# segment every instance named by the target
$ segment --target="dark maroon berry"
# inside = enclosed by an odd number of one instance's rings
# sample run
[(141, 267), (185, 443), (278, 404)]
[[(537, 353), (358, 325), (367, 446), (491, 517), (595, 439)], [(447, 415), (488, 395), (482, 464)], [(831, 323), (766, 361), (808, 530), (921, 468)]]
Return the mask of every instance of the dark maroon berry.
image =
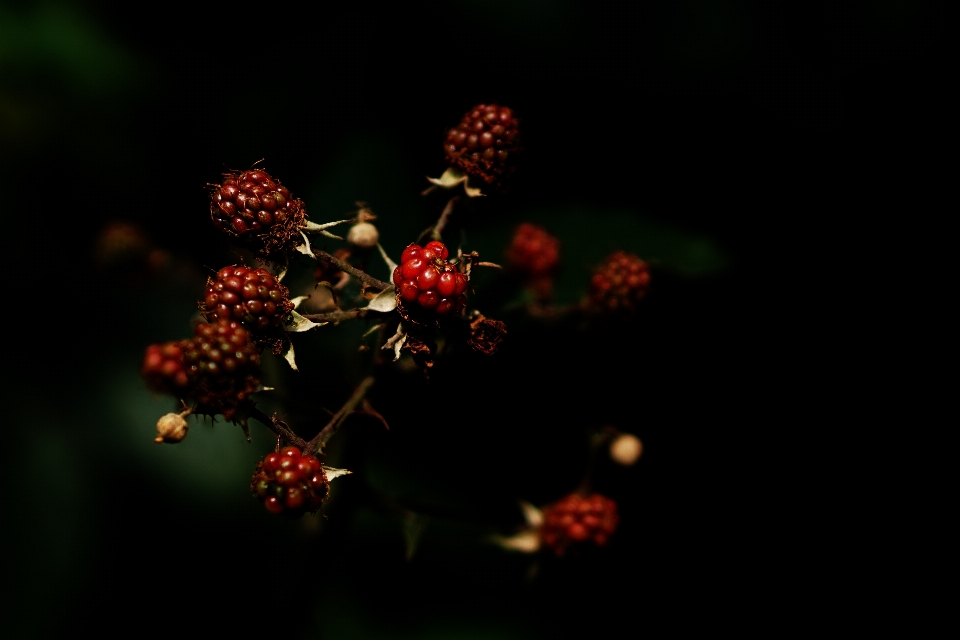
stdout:
[(446, 158), (449, 164), (470, 176), (479, 179), (488, 185), (498, 189), (502, 188), (504, 182), (514, 170), (516, 157), (521, 150), (519, 138), (518, 122), (510, 108), (491, 104), (479, 104), (466, 113), (459, 124), (447, 132), (444, 147)]
[(266, 269), (236, 265), (220, 269), (215, 278), (208, 278), (204, 299), (199, 303), (203, 314), (209, 322), (215, 322), (221, 319), (238, 321), (255, 335), (264, 333), (281, 325), (285, 316), (293, 309), (293, 304), (289, 299), (289, 290), (284, 286)]
[(601, 311), (613, 313), (629, 313), (634, 312), (639, 301), (645, 297), (649, 289), (650, 281), (650, 272), (647, 264), (637, 256), (619, 250), (608, 257), (605, 261), (595, 272), (591, 280), (589, 290), (589, 298), (592, 305)]
[(141, 369), (141, 373), (150, 388), (157, 392), (177, 394), (186, 392), (189, 386), (189, 378), (183, 363), (183, 352), (186, 340), (152, 345), (147, 348)]
[(559, 263), (559, 241), (540, 226), (528, 223), (523, 223), (515, 230), (510, 246), (507, 251), (507, 261), (510, 267), (522, 273), (534, 276), (547, 274), (554, 270)]
[(211, 219), (217, 227), (232, 237), (236, 242), (257, 252), (263, 257), (268, 258), (274, 254), (287, 252), (301, 242), (300, 229), (305, 226), (306, 213), (301, 200), (291, 198), (289, 191), (263, 170), (257, 169), (241, 172), (230, 172), (223, 174), (222, 184), (211, 185), (210, 198)]
[(198, 401), (197, 409), (202, 413), (221, 413), (230, 420), (239, 406), (258, 388), (260, 380), (260, 359), (259, 352), (248, 331), (237, 321), (220, 320), (215, 323), (201, 323), (196, 326), (194, 339), (184, 342), (183, 357), (184, 366), (189, 382), (189, 395)]

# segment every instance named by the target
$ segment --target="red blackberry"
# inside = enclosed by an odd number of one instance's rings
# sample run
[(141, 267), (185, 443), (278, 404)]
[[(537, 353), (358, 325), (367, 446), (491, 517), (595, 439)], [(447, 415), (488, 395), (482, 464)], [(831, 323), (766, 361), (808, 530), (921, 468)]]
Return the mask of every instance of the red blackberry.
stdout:
[(514, 171), (516, 155), (520, 152), (518, 129), (518, 122), (511, 109), (493, 104), (479, 104), (465, 114), (459, 124), (448, 131), (444, 145), (445, 155), (449, 164), (470, 176), (475, 177), (496, 188), (502, 187), (502, 183)]
[(590, 282), (589, 293), (590, 302), (599, 309), (611, 312), (633, 312), (637, 304), (649, 291), (650, 277), (648, 265), (636, 255), (618, 251), (607, 258), (601, 266), (597, 268)]
[(554, 270), (559, 263), (559, 241), (551, 235), (542, 227), (529, 223), (523, 223), (515, 230), (510, 246), (507, 251), (507, 261), (511, 268), (531, 276), (544, 275)]
[(305, 224), (306, 214), (301, 200), (292, 198), (289, 190), (260, 168), (241, 172), (230, 172), (223, 174), (222, 184), (211, 186), (211, 219), (216, 226), (234, 238), (236, 242), (258, 252), (264, 257), (287, 251), (298, 244), (301, 237), (299, 231)]
[(216, 323), (196, 325), (194, 338), (183, 344), (183, 363), (189, 382), (188, 395), (197, 401), (197, 410), (202, 413), (222, 413), (227, 420), (231, 419), (239, 405), (258, 388), (260, 381), (260, 358), (256, 344), (252, 341), (250, 333), (237, 321), (220, 320)]
[(424, 247), (414, 244), (408, 245), (401, 255), (401, 263), (393, 272), (393, 281), (396, 287), (398, 307), (408, 312), (415, 309), (421, 309), (431, 315), (440, 316), (458, 313), (466, 307), (465, 293), (468, 283), (466, 276), (459, 271), (459, 266), (445, 261), (449, 254), (446, 246), (437, 241), (431, 241)]
[(616, 503), (610, 499), (598, 494), (587, 496), (572, 494), (565, 497), (553, 505), (544, 509), (543, 514), (544, 520), (540, 530), (540, 537), (543, 544), (558, 556), (563, 556), (569, 551), (586, 549), (591, 546), (600, 547), (606, 545), (616, 529), (619, 521)]
[(293, 304), (289, 299), (289, 290), (278, 281), (267, 269), (242, 266), (231, 266), (220, 269), (215, 278), (208, 279), (204, 299), (200, 304), (204, 317), (210, 322), (221, 320), (236, 320), (253, 333), (262, 333), (280, 325), (285, 317), (293, 308)]
[(303, 455), (299, 448), (290, 446), (269, 454), (257, 465), (251, 480), (250, 489), (253, 495), (261, 500), (269, 512), (296, 518), (307, 512), (315, 512), (320, 508), (329, 491), (329, 482), (319, 461), (314, 455)]
[(189, 378), (183, 362), (183, 351), (187, 341), (178, 341), (151, 345), (147, 347), (141, 371), (142, 375), (151, 389), (158, 392), (176, 394), (185, 392), (189, 385)]

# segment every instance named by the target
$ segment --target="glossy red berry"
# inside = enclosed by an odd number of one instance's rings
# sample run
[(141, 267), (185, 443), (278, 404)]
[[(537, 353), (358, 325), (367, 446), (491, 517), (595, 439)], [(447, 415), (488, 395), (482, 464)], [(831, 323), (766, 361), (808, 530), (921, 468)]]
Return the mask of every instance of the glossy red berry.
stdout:
[(236, 265), (220, 269), (215, 278), (208, 279), (204, 297), (200, 304), (204, 317), (211, 322), (222, 320), (234, 320), (239, 322), (254, 334), (262, 333), (281, 325), (285, 316), (293, 309), (293, 304), (289, 299), (289, 290), (277, 280), (275, 276), (265, 269)]
[(401, 255), (401, 264), (397, 266), (393, 274), (393, 281), (396, 287), (399, 305), (408, 311), (423, 310), (434, 316), (443, 316), (461, 312), (467, 306), (465, 293), (468, 286), (467, 278), (459, 269), (459, 265), (448, 262), (449, 251), (443, 243), (433, 240), (423, 247), (413, 243), (405, 248)]
[(546, 275), (555, 269), (559, 263), (559, 252), (560, 244), (558, 239), (548, 233), (543, 227), (529, 223), (523, 223), (516, 228), (507, 253), (508, 266), (517, 271), (531, 276)]
[(649, 292), (650, 274), (648, 265), (636, 255), (618, 251), (609, 256), (596, 270), (591, 280), (589, 290), (589, 300), (593, 306), (603, 311), (617, 313), (634, 311), (637, 305)]
[(493, 104), (479, 104), (466, 113), (459, 124), (447, 132), (444, 147), (447, 163), (468, 175), (496, 188), (502, 187), (503, 182), (514, 170), (516, 157), (521, 149), (520, 145), (518, 121), (510, 108)]
[(237, 243), (256, 251), (264, 257), (288, 251), (301, 242), (299, 230), (305, 225), (306, 214), (301, 200), (293, 198), (289, 190), (262, 169), (254, 169), (249, 171), (224, 173), (221, 184), (211, 185), (210, 198), (211, 219), (217, 227), (232, 237)]
[(562, 556), (571, 551), (584, 550), (590, 547), (601, 547), (606, 545), (616, 530), (619, 521), (616, 502), (599, 494), (584, 496), (577, 494), (571, 494), (543, 510), (544, 521), (540, 529), (541, 542), (557, 556)]
[(267, 455), (262, 462), (258, 463), (251, 479), (250, 489), (252, 494), (263, 502), (265, 509), (269, 512), (296, 518), (307, 512), (315, 512), (320, 508), (329, 491), (329, 482), (318, 459), (312, 455), (302, 455), (301, 449), (294, 447), (286, 447), (282, 450)]

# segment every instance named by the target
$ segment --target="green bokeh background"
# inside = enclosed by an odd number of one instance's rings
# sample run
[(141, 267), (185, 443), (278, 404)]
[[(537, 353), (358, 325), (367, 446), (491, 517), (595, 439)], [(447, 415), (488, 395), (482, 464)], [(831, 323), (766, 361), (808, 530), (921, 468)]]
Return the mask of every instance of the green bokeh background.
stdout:
[[(816, 236), (827, 218), (822, 199), (844, 181), (843, 136), (861, 111), (853, 86), (899, 75), (925, 54), (933, 18), (914, 2), (882, 2), (859, 11), (696, 1), (609, 7), (574, 1), (412, 2), (386, 8), (362, 2), (315, 11), (280, 2), (249, 9), (232, 3), (210, 16), (168, 3), (149, 14), (129, 3), (0, 2), (0, 142), (9, 273), (9, 353), (3, 465), (7, 499), (3, 527), (6, 637), (50, 637), (104, 629), (180, 631), (186, 623), (221, 633), (271, 632), (284, 624), (293, 637), (558, 638), (588, 619), (599, 636), (625, 618), (629, 629), (669, 621), (677, 628), (699, 624), (689, 609), (710, 610), (734, 622), (747, 614), (754, 586), (728, 587), (732, 574), (777, 564), (778, 534), (761, 513), (773, 489), (754, 475), (751, 462), (771, 456), (765, 429), (790, 411), (759, 416), (753, 402), (771, 395), (771, 353), (781, 320), (773, 257), (796, 250), (794, 234)], [(511, 196), (477, 204), (463, 222), (464, 247), (498, 261), (518, 221), (538, 222), (562, 239), (564, 265), (556, 283), (559, 302), (579, 300), (591, 268), (613, 249), (634, 251), (654, 264), (655, 289), (640, 320), (622, 327), (540, 326), (504, 310), (510, 333), (502, 353), (489, 360), (464, 357), (429, 383), (400, 369), (381, 376), (370, 398), (392, 429), (357, 418), (337, 438), (330, 458), (356, 474), (335, 482), (328, 517), (287, 523), (267, 516), (246, 490), (252, 467), (271, 447), (271, 433), (255, 424), (251, 446), (232, 424), (196, 424), (178, 447), (154, 446), (151, 426), (172, 404), (148, 392), (136, 372), (146, 344), (185, 336), (207, 273), (238, 258), (207, 221), (204, 186), (227, 167), (244, 168), (259, 159), (304, 201), (314, 221), (339, 220), (363, 199), (377, 212), (384, 246), (395, 256), (438, 216), (444, 200), (419, 196), (426, 176), (443, 172), (440, 138), (468, 107), (484, 100), (508, 104), (522, 117), (527, 150)], [(621, 503), (623, 526), (608, 553), (570, 562), (539, 562), (483, 543), (489, 533), (509, 533), (520, 521), (517, 499), (545, 504), (572, 490), (582, 475), (588, 430), (609, 424), (641, 436), (648, 452), (634, 469), (598, 465), (595, 486)], [(354, 354), (363, 328), (344, 325), (297, 337), (302, 371), (294, 376), (273, 360), (264, 365), (280, 391), (264, 404), (319, 427), (363, 376)], [(95, 240), (108, 222), (132, 221), (171, 259), (161, 274), (98, 267)], [(416, 555), (405, 559), (404, 522), (392, 509), (397, 504), (429, 515)], [(500, 305), (516, 294), (493, 272), (478, 279), (478, 304)]]

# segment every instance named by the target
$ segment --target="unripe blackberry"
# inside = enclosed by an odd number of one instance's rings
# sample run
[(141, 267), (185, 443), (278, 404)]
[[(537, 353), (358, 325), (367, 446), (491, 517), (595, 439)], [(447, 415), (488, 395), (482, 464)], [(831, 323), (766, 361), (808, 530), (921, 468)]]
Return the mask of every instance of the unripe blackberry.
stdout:
[(401, 264), (397, 266), (393, 274), (393, 279), (397, 292), (397, 303), (402, 312), (415, 313), (422, 311), (427, 316), (441, 316), (459, 313), (465, 308), (468, 281), (457, 265), (447, 262), (449, 252), (445, 245), (437, 241), (431, 241), (424, 247), (414, 244), (409, 245), (401, 254)]
[(518, 122), (511, 109), (493, 104), (479, 104), (465, 114), (459, 124), (447, 132), (444, 147), (446, 158), (449, 164), (470, 176), (477, 178), (489, 185), (498, 189), (514, 170), (516, 157), (521, 149), (519, 142)]
[(205, 318), (212, 323), (222, 320), (236, 320), (253, 333), (260, 334), (281, 325), (285, 316), (293, 309), (293, 304), (289, 299), (289, 290), (277, 280), (275, 276), (263, 268), (252, 268), (240, 265), (221, 268), (215, 278), (208, 279), (204, 300), (199, 304)]
[(186, 392), (189, 386), (189, 378), (183, 362), (183, 350), (189, 341), (178, 341), (161, 344), (155, 344), (147, 347), (141, 370), (141, 374), (151, 389), (162, 393), (181, 394)]
[(302, 516), (305, 512), (316, 512), (321, 506), (329, 491), (329, 482), (319, 460), (313, 455), (303, 455), (298, 447), (285, 447), (279, 451), (268, 454), (263, 461), (258, 463), (251, 479), (250, 489), (253, 495), (262, 501), (266, 509), (272, 513), (294, 518)]
[(540, 528), (541, 542), (558, 556), (562, 556), (571, 551), (582, 551), (592, 546), (599, 547), (606, 545), (619, 524), (616, 502), (599, 494), (584, 496), (577, 494), (571, 494), (543, 510), (543, 522)]
[(556, 268), (559, 263), (559, 252), (560, 244), (557, 238), (551, 235), (542, 227), (529, 223), (523, 223), (516, 228), (507, 253), (507, 261), (509, 266), (516, 271), (532, 276), (536, 276), (548, 274)]
[(221, 185), (211, 185), (210, 198), (211, 219), (217, 227), (232, 237), (239, 244), (256, 251), (264, 257), (290, 250), (302, 241), (299, 230), (305, 225), (306, 216), (302, 201), (291, 196), (289, 190), (260, 168), (246, 171), (224, 173)]
[(260, 358), (256, 344), (252, 341), (250, 333), (237, 321), (220, 320), (215, 323), (196, 325), (195, 337), (185, 343), (183, 351), (183, 362), (189, 382), (189, 395), (198, 401), (197, 410), (202, 413), (222, 413), (227, 420), (231, 419), (239, 405), (258, 388), (260, 381)]
[(596, 270), (590, 282), (589, 297), (591, 304), (602, 311), (617, 313), (634, 311), (638, 302), (648, 293), (650, 281), (650, 272), (647, 264), (637, 256), (618, 250), (610, 256)]

